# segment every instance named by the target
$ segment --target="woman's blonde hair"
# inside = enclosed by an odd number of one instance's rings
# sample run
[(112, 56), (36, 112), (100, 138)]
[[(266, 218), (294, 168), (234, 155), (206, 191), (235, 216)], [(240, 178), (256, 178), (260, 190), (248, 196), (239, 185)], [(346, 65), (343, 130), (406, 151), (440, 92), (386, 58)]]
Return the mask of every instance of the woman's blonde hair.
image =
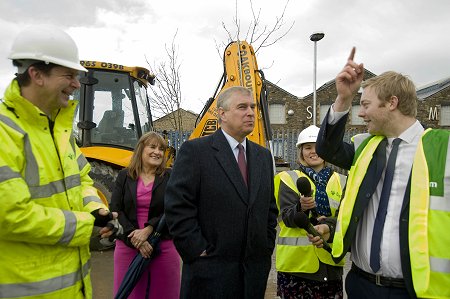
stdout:
[[(163, 152), (165, 153), (167, 146), (166, 142), (162, 136), (155, 132), (149, 132), (140, 137), (132, 156), (130, 163), (128, 167), (128, 173), (132, 179), (137, 179), (142, 171), (143, 171), (142, 154), (145, 147), (146, 146), (153, 144), (159, 147), (163, 147)], [(164, 154), (161, 165), (157, 167), (155, 174), (160, 176), (164, 174), (166, 166), (166, 158)]]

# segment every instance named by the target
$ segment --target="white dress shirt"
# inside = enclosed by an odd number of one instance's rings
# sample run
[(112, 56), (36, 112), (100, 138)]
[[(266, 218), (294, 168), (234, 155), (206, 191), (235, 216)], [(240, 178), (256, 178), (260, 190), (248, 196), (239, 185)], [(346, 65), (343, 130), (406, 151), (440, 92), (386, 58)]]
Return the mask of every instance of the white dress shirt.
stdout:
[[(420, 123), (417, 121), (397, 137), (402, 140), (399, 145), (392, 185), (383, 232), (383, 237), (381, 243), (381, 265), (380, 269), (376, 274), (388, 277), (397, 278), (403, 278), (401, 266), (399, 232), (399, 222), (401, 209), (406, 189), (418, 143), (424, 130)], [(355, 238), (351, 246), (351, 257), (356, 266), (369, 273), (373, 273), (370, 264), (370, 252), (373, 229), (381, 194), (384, 177), (385, 175), (383, 170), (382, 176), (372, 197), (358, 225)], [(334, 124), (349, 111), (336, 113), (332, 107), (329, 115), (328, 124)], [(386, 164), (392, 147), (392, 142), (394, 138), (388, 138), (388, 144), (386, 150)]]
[[(235, 157), (236, 161), (238, 161), (238, 156), (239, 150), (237, 146), (238, 146), (239, 142), (237, 141), (223, 130), (222, 130), (232, 150)], [(243, 142), (241, 144), (243, 145), (244, 151), (245, 160), (247, 161), (246, 154), (246, 137)]]

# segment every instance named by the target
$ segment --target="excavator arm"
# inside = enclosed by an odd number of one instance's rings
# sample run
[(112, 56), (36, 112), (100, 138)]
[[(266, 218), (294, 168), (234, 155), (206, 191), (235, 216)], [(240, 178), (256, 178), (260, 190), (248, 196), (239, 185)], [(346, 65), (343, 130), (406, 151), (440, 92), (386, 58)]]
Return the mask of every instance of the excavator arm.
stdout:
[(256, 112), (255, 110), (256, 120), (254, 130), (247, 136), (250, 140), (271, 150), (271, 136), (272, 136), (269, 119), (267, 99), (267, 93), (264, 75), (258, 68), (256, 58), (253, 47), (245, 41), (234, 41), (227, 46), (224, 52), (223, 62), (224, 64), (224, 73), (214, 94), (208, 101), (199, 115), (194, 130), (188, 139), (192, 139), (209, 135), (215, 132), (219, 128), (217, 109), (217, 97), (221, 91), (233, 86), (242, 86), (247, 88), (252, 91), (253, 97), (256, 104)]

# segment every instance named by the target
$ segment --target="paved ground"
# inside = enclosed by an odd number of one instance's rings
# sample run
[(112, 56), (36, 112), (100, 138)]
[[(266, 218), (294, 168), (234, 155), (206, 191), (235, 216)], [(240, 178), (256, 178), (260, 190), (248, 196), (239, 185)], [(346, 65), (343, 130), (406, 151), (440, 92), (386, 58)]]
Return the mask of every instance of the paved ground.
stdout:
[[(109, 250), (107, 251), (93, 251), (91, 260), (92, 262), (92, 273), (91, 275), (93, 287), (93, 299), (109, 299), (113, 298), (113, 258), (114, 250)], [(272, 299), (276, 297), (276, 272), (273, 266), (269, 276), (267, 289), (265, 299)]]
[(114, 251), (112, 249), (107, 251), (95, 251), (91, 252), (91, 268), (92, 266), (91, 278), (93, 286), (93, 299), (109, 299), (113, 298), (113, 255)]
[[(93, 287), (93, 299), (111, 299), (113, 291), (113, 250), (109, 250), (107, 251), (93, 251), (92, 254), (92, 275), (91, 275)], [(273, 264), (272, 269), (269, 275), (265, 299), (271, 299), (276, 298), (276, 271), (274, 266), (275, 258), (275, 254), (273, 257)], [(349, 268), (349, 264), (348, 262), (345, 268), (344, 274), (345, 276)], [(347, 261), (350, 259), (348, 257)]]

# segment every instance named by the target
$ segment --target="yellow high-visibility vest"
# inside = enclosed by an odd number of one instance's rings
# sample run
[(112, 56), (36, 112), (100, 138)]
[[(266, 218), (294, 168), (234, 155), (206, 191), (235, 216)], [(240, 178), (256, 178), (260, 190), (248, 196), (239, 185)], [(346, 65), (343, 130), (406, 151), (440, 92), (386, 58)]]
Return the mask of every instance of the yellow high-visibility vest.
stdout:
[(48, 118), (41, 110), (22, 97), (17, 81), (13, 81), (7, 89), (3, 101), (0, 105), (0, 142), (2, 146), (0, 158), (0, 249), (0, 298), (93, 298), (90, 277), (90, 259), (89, 244), (95, 218), (89, 212), (101, 208), (107, 209), (98, 196), (92, 181), (89, 177), (90, 165), (77, 146), (72, 133), (72, 121), (77, 102), (69, 101), (68, 107), (60, 110), (54, 121), (53, 136), (50, 131)]
[[(288, 228), (280, 218), (279, 220), (280, 231), (277, 239), (276, 250), (276, 267), (278, 271), (292, 273), (314, 273), (318, 271), (319, 267), (319, 261), (334, 266), (343, 266), (346, 262), (343, 260), (338, 263), (334, 262), (329, 252), (321, 248), (317, 248), (309, 242), (306, 231), (301, 228)], [(316, 189), (314, 184), (305, 174), (297, 170), (293, 171), (285, 171), (276, 175), (274, 183), (275, 187), (275, 195), (279, 211), (280, 209), (280, 204), (279, 187), (282, 182), (296, 193), (299, 193), (295, 183), (299, 177), (306, 177), (310, 182), (314, 197)], [(332, 215), (334, 215), (339, 205), (341, 199), (342, 191), (339, 174), (333, 173), (328, 182), (326, 187), (326, 191), (328, 196)]]
[[(414, 290), (418, 298), (450, 298), (450, 234), (446, 233), (446, 228), (450, 227), (450, 161), (449, 142), (450, 131), (444, 130), (434, 130), (428, 129), (423, 134), (419, 142), (412, 166), (408, 234), (411, 270)], [(379, 143), (384, 138), (380, 136), (370, 136), (357, 149), (356, 161), (349, 172), (346, 195), (340, 207), (334, 240), (332, 255), (337, 259), (343, 256), (343, 241), (349, 225), (359, 187), (367, 171), (368, 166)]]

